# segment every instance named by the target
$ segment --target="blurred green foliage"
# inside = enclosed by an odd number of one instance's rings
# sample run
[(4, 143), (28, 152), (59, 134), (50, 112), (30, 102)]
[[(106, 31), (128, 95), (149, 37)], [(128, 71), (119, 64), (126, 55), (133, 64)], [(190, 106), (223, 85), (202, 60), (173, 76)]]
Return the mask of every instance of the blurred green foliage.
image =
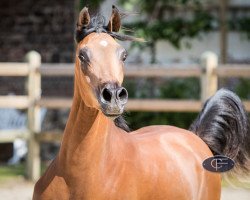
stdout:
[[(202, 37), (201, 33), (205, 32), (206, 33), (213, 30), (218, 30), (220, 25), (219, 13), (207, 9), (204, 3), (208, 3), (208, 1), (196, 0), (123, 0), (119, 0), (119, 3), (123, 6), (126, 11), (134, 12), (138, 12), (138, 15), (135, 15), (133, 21), (122, 25), (131, 32), (131, 31), (138, 37), (144, 38), (147, 42), (145, 43), (133, 43), (132, 47), (140, 46), (138, 48), (149, 48), (151, 52), (151, 63), (157, 63), (156, 56), (155, 45), (157, 41), (162, 40), (168, 41), (172, 45), (177, 48), (181, 48), (181, 41), (186, 38), (184, 46), (190, 47), (191, 46), (187, 39)], [(227, 24), (230, 30), (237, 31), (242, 33), (247, 36), (246, 39), (250, 39), (250, 18), (248, 14), (238, 14), (232, 13), (231, 15), (227, 14)]]
[[(208, 12), (204, 11), (201, 1), (197, 0), (156, 0), (152, 1), (142, 0), (120, 0), (121, 5), (124, 6), (125, 10), (133, 10), (134, 6), (131, 5), (134, 5), (141, 10), (139, 10), (140, 15), (139, 15), (131, 22), (123, 25), (130, 30), (132, 30), (137, 37), (143, 38), (148, 42), (142, 43), (134, 43), (133, 46), (138, 46), (141, 48), (149, 48), (151, 52), (151, 63), (156, 63), (157, 61), (155, 55), (155, 46), (157, 41), (162, 40), (167, 41), (177, 48), (181, 48), (181, 41), (185, 38), (192, 38), (200, 36), (200, 33), (209, 31), (213, 29), (212, 25), (214, 20), (213, 16)], [(183, 11), (182, 15), (179, 14), (179, 12), (175, 12), (176, 9), (182, 9)], [(188, 6), (193, 8), (188, 11), (185, 9)], [(190, 46), (188, 43), (185, 45)]]
[(248, 40), (250, 40), (250, 17), (240, 17), (238, 18), (234, 18), (230, 19), (229, 24), (230, 29), (232, 30), (241, 32), (246, 34)]
[(246, 79), (239, 79), (235, 87), (235, 90), (236, 92), (241, 98), (246, 99), (250, 99), (250, 78)]
[[(204, 11), (201, 4), (196, 0), (158, 0), (154, 1), (138, 0), (120, 0), (120, 2), (125, 8), (129, 7), (128, 4), (140, 5), (140, 14), (145, 16), (141, 19), (136, 18), (136, 21), (123, 25), (133, 30), (133, 27), (136, 27), (135, 33), (140, 37), (144, 38), (149, 42), (145, 45), (154, 43), (161, 39), (169, 41), (171, 44), (177, 48), (180, 48), (180, 43), (183, 38), (192, 38), (198, 36), (198, 34), (204, 31), (208, 31), (212, 29), (211, 23), (213, 19), (212, 15)], [(188, 15), (186, 18), (175, 13), (173, 10), (178, 7), (184, 7), (190, 5), (194, 6), (191, 13), (183, 11)], [(164, 12), (167, 10), (169, 12)]]

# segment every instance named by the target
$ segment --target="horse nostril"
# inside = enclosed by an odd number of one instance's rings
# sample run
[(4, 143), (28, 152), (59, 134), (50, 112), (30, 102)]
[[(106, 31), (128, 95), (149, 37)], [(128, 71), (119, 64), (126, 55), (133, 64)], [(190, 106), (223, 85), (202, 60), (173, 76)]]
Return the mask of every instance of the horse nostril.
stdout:
[(104, 88), (102, 92), (102, 96), (105, 101), (107, 102), (111, 102), (112, 97), (112, 93), (109, 89), (105, 88)]
[(117, 99), (121, 101), (127, 101), (128, 97), (128, 93), (126, 89), (122, 87), (123, 88), (120, 88), (117, 92)]

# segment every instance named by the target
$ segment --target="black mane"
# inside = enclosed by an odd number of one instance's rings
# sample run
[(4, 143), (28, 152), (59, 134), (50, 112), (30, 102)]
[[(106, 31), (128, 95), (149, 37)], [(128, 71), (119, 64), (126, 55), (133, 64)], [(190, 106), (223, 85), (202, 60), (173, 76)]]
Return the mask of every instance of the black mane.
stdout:
[(130, 132), (130, 128), (128, 127), (127, 123), (123, 117), (121, 116), (120, 116), (114, 120), (115, 125), (120, 128), (127, 132)]
[(99, 14), (97, 15), (92, 17), (89, 25), (84, 27), (80, 30), (76, 30), (76, 34), (75, 38), (77, 42), (78, 43), (85, 38), (89, 34), (94, 32), (99, 33), (103, 32), (108, 34), (114, 38), (123, 41), (143, 41), (140, 39), (132, 36), (116, 33), (118, 32), (114, 32), (108, 31), (108, 27), (106, 24), (106, 22), (105, 17)]

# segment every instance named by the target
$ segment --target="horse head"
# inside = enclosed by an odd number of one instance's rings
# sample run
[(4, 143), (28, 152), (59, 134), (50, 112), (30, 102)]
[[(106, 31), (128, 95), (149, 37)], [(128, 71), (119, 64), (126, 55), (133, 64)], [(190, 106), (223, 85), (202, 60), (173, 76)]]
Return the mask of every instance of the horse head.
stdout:
[(99, 15), (91, 18), (87, 8), (83, 8), (79, 15), (76, 32), (76, 42), (77, 40), (75, 79), (81, 97), (86, 105), (102, 111), (106, 116), (115, 118), (122, 114), (128, 98), (128, 92), (122, 85), (124, 74), (124, 62), (127, 56), (127, 51), (114, 39), (123, 37), (117, 33), (119, 30), (121, 25), (120, 18), (120, 14), (117, 8), (113, 6), (111, 17), (107, 25), (105, 25), (105, 19)]

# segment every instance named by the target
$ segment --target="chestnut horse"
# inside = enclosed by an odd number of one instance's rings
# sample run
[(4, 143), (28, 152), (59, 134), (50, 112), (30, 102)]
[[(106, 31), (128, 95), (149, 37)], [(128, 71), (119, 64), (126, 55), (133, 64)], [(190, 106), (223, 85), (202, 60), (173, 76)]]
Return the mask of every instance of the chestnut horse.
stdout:
[(105, 25), (104, 19), (99, 16), (91, 18), (86, 7), (80, 13), (76, 33), (77, 47), (75, 65), (75, 79), (73, 103), (70, 114), (64, 133), (60, 150), (57, 156), (35, 186), (33, 200), (79, 200), (183, 200), (220, 200), (221, 184), (221, 178), (220, 174), (207, 171), (203, 168), (202, 163), (206, 158), (219, 154), (230, 156), (236, 163), (236, 168), (248, 170), (247, 165), (249, 153), (249, 123), (242, 104), (236, 95), (226, 90), (221, 90), (208, 100), (199, 116), (191, 127), (190, 131), (170, 126), (150, 126), (128, 133), (127, 127), (120, 115), (123, 113), (128, 97), (126, 89), (122, 87), (124, 62), (127, 56), (127, 51), (114, 40), (132, 40), (133, 38), (129, 36), (118, 34), (120, 27), (120, 15), (118, 9), (113, 7), (112, 13), (109, 23)]

